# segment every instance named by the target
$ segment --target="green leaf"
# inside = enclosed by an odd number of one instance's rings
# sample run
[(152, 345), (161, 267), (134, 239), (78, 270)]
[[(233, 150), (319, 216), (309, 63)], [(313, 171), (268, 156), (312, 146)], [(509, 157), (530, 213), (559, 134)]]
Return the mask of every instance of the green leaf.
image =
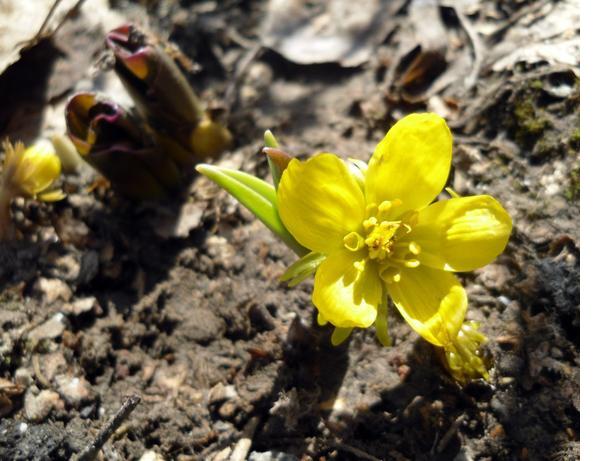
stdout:
[(279, 149), (279, 143), (273, 134), (270, 130), (266, 130), (264, 134), (264, 139), (265, 149), (262, 151), (266, 153), (269, 167), (275, 190), (277, 190), (282, 174), (292, 157), (280, 150)]
[(326, 256), (320, 253), (310, 252), (292, 264), (281, 277), (280, 281), (284, 282), (289, 281), (288, 286), (292, 288), (307, 278), (313, 275), (316, 270), (326, 257)]
[(279, 144), (277, 140), (273, 134), (270, 130), (266, 130), (264, 134), (264, 143), (266, 147), (274, 148), (278, 148)]
[(236, 170), (204, 164), (196, 165), (196, 170), (203, 174), (228, 192), (250, 211), (289, 247), (300, 256), (305, 255), (308, 251), (297, 242), (284, 226), (279, 216), (276, 199), (276, 193), (273, 186), (252, 175)]
[(347, 328), (335, 327), (334, 331), (331, 337), (331, 341), (332, 345), (337, 346), (344, 342), (350, 335), (352, 333), (353, 329), (352, 327)]

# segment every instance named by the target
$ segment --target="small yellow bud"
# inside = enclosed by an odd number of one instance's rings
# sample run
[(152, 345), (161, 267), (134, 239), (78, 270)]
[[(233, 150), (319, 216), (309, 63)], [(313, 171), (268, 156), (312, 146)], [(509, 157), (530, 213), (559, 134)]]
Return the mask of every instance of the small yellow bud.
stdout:
[(198, 124), (191, 134), (191, 145), (193, 152), (201, 158), (211, 157), (218, 154), (231, 147), (232, 141), (232, 136), (227, 128), (205, 116)]
[(46, 140), (40, 141), (26, 149), (20, 141), (13, 146), (7, 139), (2, 145), (5, 153), (2, 171), (0, 175), (0, 240), (14, 237), (14, 232), (10, 218), (10, 203), (13, 198), (19, 196), (30, 198), (35, 198), (45, 201), (55, 201), (64, 198), (63, 192), (59, 189), (53, 190), (49, 188), (60, 175), (61, 163), (51, 143)]
[(12, 195), (44, 199), (45, 196), (51, 200), (61, 200), (65, 194), (55, 192), (49, 193), (48, 189), (60, 175), (61, 169), (61, 163), (51, 143), (46, 140), (41, 140), (25, 150), (23, 143), (17, 143), (14, 147), (6, 141), (3, 145), (6, 155), (4, 163), (2, 187), (11, 191)]

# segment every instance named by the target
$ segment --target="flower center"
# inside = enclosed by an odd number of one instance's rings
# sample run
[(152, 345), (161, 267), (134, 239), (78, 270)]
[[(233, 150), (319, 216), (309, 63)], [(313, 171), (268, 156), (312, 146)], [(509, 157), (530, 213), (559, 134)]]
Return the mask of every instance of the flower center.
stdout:
[(404, 212), (400, 217), (393, 211), (402, 203), (398, 200), (395, 201), (385, 201), (378, 205), (370, 204), (366, 211), (367, 218), (363, 222), (364, 233), (352, 232), (344, 237), (344, 246), (351, 251), (356, 251), (366, 248), (368, 254), (368, 258), (377, 264), (380, 277), (387, 282), (399, 282), (401, 268), (412, 268), (417, 267), (421, 264), (415, 257), (420, 253), (421, 249), (417, 243), (409, 239), (410, 234), (417, 221), (417, 213), (413, 211)]
[[(375, 218), (371, 218), (362, 223), (368, 233), (365, 243), (368, 249), (370, 259), (375, 259), (382, 261), (388, 258), (394, 252), (394, 243), (398, 238), (397, 234), (403, 225), (402, 221), (389, 221), (377, 222)], [(371, 228), (370, 233), (368, 228)]]

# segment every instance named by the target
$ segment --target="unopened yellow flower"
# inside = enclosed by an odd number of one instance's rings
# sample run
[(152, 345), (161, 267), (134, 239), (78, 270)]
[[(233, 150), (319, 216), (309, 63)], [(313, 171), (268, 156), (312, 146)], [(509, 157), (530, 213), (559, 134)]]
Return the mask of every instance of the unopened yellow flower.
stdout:
[(26, 149), (22, 143), (18, 142), (14, 147), (7, 141), (3, 143), (5, 154), (3, 166), (1, 187), (11, 196), (21, 196), (40, 199), (46, 201), (56, 201), (65, 197), (61, 190), (50, 190), (50, 186), (54, 183), (61, 173), (61, 163), (59, 158), (56, 154), (52, 145), (49, 141), (40, 141)]
[(435, 114), (412, 114), (397, 122), (378, 145), (367, 166), (358, 162), (351, 168), (334, 154), (322, 153), (306, 161), (292, 160), (282, 176), (277, 195), (279, 213), (285, 226), (300, 244), (325, 258), (316, 271), (312, 300), (319, 312), (319, 324), (330, 323), (337, 327), (332, 341), (341, 343), (354, 327), (364, 328), (376, 324), (379, 339), (387, 337), (387, 295), (410, 326), (429, 342), (446, 350), (449, 368), (459, 378), (485, 374), (485, 368), (477, 354), (478, 345), (486, 339), (473, 324), (464, 324), (467, 302), (465, 290), (453, 272), (470, 271), (489, 263), (505, 249), (512, 227), (511, 218), (495, 199), (486, 195), (449, 199), (433, 203), (447, 181), (452, 158), (452, 136), (444, 120)]

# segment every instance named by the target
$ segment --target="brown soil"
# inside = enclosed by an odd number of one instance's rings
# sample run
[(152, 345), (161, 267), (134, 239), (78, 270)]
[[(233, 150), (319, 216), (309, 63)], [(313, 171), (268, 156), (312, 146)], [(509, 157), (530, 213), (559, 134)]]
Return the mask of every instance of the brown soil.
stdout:
[[(0, 460), (62, 460), (78, 454), (130, 394), (139, 394), (143, 400), (102, 451), (103, 460), (138, 459), (149, 449), (167, 459), (188, 460), (220, 459), (244, 437), (250, 438), (249, 460), (333, 459), (568, 460), (579, 457), (579, 82), (571, 68), (543, 65), (519, 66), (503, 73), (481, 72), (476, 87), (460, 97), (441, 93), (447, 104), (460, 107), (449, 118), (456, 139), (450, 185), (463, 195), (489, 193), (502, 202), (513, 217), (514, 231), (506, 252), (491, 265), (461, 277), (470, 296), (469, 318), (480, 321), (490, 340), (488, 351), (494, 361), (490, 382), (477, 381), (461, 388), (445, 372), (434, 347), (420, 339), (395, 312), (390, 320), (393, 347), (381, 348), (372, 330), (357, 332), (339, 348), (329, 345), (330, 328), (317, 327), (311, 300), (311, 280), (290, 290), (277, 279), (296, 257), (233, 199), (203, 178), (193, 178), (190, 188), (168, 203), (142, 205), (128, 202), (101, 187), (88, 193), (91, 174), (65, 177), (67, 199), (52, 206), (30, 202), (14, 203), (13, 214), (24, 239), (0, 245), (0, 412)], [(232, 66), (253, 50), (231, 39), (231, 29), (251, 39), (257, 37), (266, 2), (220, 1), (208, 14), (200, 7), (211, 2), (114, 2), (116, 9), (132, 18), (148, 15), (152, 28), (166, 35), (203, 69), (189, 77), (205, 101), (218, 102), (233, 88), (226, 106), (237, 146), (220, 161), (267, 179), (268, 167), (260, 151), (263, 130), (271, 129), (285, 146), (302, 157), (321, 149), (366, 160), (393, 120), (405, 112), (428, 109), (425, 102), (409, 104), (395, 93), (382, 96), (380, 89), (398, 38), (390, 34), (365, 65), (348, 69), (335, 64), (297, 65), (272, 51), (262, 50), (237, 77)], [(188, 232), (173, 236), (166, 230), (178, 216), (200, 216)], [(525, 2), (506, 2), (504, 18), (517, 14)], [(15, 384), (17, 391), (3, 393), (2, 380)], [(406, 17), (404, 8), (388, 22)], [(565, 85), (571, 89), (568, 96), (557, 95)]]

